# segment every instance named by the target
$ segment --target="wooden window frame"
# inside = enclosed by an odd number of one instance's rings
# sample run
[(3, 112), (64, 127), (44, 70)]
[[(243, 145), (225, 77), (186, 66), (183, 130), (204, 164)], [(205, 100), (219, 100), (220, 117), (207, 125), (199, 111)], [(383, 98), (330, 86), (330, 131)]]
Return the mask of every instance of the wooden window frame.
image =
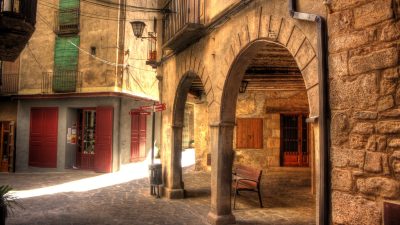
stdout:
[(263, 127), (264, 119), (262, 118), (237, 118), (236, 123), (236, 148), (239, 149), (263, 149), (264, 145), (263, 140)]

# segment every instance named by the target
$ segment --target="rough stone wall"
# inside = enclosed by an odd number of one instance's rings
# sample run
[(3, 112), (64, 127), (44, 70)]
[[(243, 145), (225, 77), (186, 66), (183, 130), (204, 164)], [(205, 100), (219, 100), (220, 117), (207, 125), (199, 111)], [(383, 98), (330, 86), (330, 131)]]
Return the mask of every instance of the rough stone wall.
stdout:
[(194, 105), (194, 131), (195, 149), (196, 159), (195, 170), (206, 170), (211, 168), (207, 164), (207, 154), (211, 153), (209, 143), (210, 139), (209, 134), (209, 128), (208, 111), (207, 102), (202, 103)]
[(262, 168), (275, 167), (280, 166), (280, 113), (308, 113), (308, 104), (306, 91), (246, 91), (245, 93), (239, 94), (237, 102), (236, 113), (237, 118), (263, 118), (263, 149), (240, 149), (236, 148), (236, 131), (234, 132), (233, 147), (235, 150), (235, 164), (251, 165), (255, 167)]
[(17, 101), (0, 100), (0, 121), (16, 121), (17, 119)]
[(399, 44), (400, 36), (399, 5), (397, 0), (353, 1), (333, 0), (331, 6), (331, 11), (328, 17), (329, 41), (329, 63), (331, 122), (331, 138), (332, 188), (332, 218), (334, 224), (382, 224), (382, 202), (386, 200), (400, 200), (400, 112), (399, 57), (400, 51)]

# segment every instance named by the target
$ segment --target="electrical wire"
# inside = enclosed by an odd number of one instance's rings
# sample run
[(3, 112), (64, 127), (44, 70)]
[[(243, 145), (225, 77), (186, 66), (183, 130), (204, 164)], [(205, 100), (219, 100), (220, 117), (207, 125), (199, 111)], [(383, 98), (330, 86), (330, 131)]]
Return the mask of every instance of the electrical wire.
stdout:
[(34, 59), (34, 60), (38, 65), (41, 71), (44, 72), (43, 66), (41, 64), (38, 60), (36, 56), (33, 52), (30, 47), (29, 43), (28, 41), (27, 48), (29, 52), (32, 56)]

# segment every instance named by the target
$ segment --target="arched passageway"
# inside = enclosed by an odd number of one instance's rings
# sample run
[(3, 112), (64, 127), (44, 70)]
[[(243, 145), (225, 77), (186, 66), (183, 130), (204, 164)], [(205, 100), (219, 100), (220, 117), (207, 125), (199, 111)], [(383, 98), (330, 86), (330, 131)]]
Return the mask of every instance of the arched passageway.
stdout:
[[(318, 112), (318, 97), (314, 94), (313, 90), (318, 84), (316, 66), (314, 70), (305, 68), (316, 60), (310, 59), (307, 65), (300, 63), (293, 50), (276, 42), (264, 39), (258, 39), (244, 46), (233, 61), (225, 81), (221, 101), (220, 122), (211, 127), (210, 133), (217, 135), (217, 140), (212, 152), (212, 161), (211, 184), (212, 189), (211, 204), (211, 210), (208, 217), (213, 224), (229, 224), (235, 222), (235, 217), (232, 213), (231, 201), (232, 165), (241, 161), (234, 157), (234, 151), (239, 141), (237, 132), (239, 124), (237, 118), (239, 89), (243, 89), (243, 80), (247, 85), (247, 91), (274, 92), (278, 95), (281, 93), (296, 92), (300, 94), (291, 96), (303, 102), (299, 105), (294, 104), (288, 105), (277, 102), (280, 108), (271, 109), (271, 105), (266, 105), (266, 102), (261, 103), (255, 97), (254, 101), (255, 107), (260, 104), (264, 114), (270, 109), (280, 116), (275, 123), (283, 122), (286, 114), (290, 120), (296, 119), (297, 125), (305, 123), (306, 117), (315, 116), (314, 112)], [(318, 143), (318, 124), (300, 126), (299, 131), (296, 135), (297, 140), (292, 143), (285, 143), (281, 140), (276, 147), (271, 145), (279, 150), (264, 148), (263, 151), (270, 151), (269, 156), (265, 156), (265, 165), (258, 165), (267, 167), (292, 165), (314, 168), (318, 163), (314, 156), (318, 148), (314, 143)], [(301, 137), (301, 133), (313, 136), (304, 142)], [(312, 179), (313, 191), (318, 184), (318, 179)], [(262, 142), (268, 142), (266, 135), (260, 137)], [(279, 127), (281, 137), (283, 133), (282, 123)], [(265, 119), (260, 126), (267, 125)], [(276, 100), (276, 95), (269, 100)], [(268, 100), (265, 94), (264, 101)], [(289, 149), (284, 149), (285, 144)], [(315, 122), (309, 119), (308, 121)]]
[[(170, 174), (165, 181), (165, 193), (167, 197), (173, 199), (184, 198), (187, 194), (184, 187), (182, 167), (185, 160), (193, 160), (194, 165), (197, 169), (204, 167), (202, 158), (209, 150), (207, 143), (203, 138), (208, 138), (208, 121), (207, 102), (204, 87), (200, 78), (196, 73), (189, 71), (182, 76), (178, 85), (173, 108), (172, 139), (170, 158), (171, 161), (169, 170)], [(200, 132), (200, 129), (206, 127), (206, 131)], [(189, 149), (194, 152), (185, 151)], [(183, 157), (185, 154), (187, 158)]]

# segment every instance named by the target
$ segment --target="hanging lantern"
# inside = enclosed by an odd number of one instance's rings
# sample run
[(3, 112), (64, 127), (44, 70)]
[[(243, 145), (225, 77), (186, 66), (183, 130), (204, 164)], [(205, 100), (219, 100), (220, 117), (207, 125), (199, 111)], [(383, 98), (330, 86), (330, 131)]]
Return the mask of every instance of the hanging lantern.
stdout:
[(246, 90), (248, 85), (248, 81), (244, 80), (243, 79), (239, 88), (239, 93), (245, 93)]
[(134, 35), (138, 38), (141, 38), (145, 27), (147, 25), (144, 22), (140, 21), (132, 21), (130, 22), (133, 30)]

